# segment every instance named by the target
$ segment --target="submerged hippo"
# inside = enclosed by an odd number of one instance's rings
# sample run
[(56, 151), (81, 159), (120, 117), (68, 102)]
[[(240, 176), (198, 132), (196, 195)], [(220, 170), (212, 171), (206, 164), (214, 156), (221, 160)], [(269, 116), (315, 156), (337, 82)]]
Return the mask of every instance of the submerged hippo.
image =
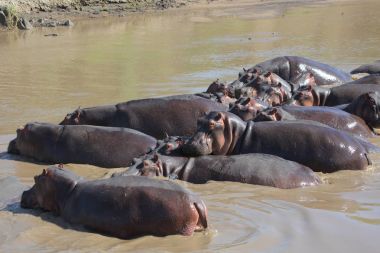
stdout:
[(251, 72), (255, 70), (260, 74), (269, 71), (274, 73), (278, 75), (285, 80), (297, 86), (302, 86), (304, 81), (305, 77), (311, 73), (316, 85), (323, 85), (342, 84), (353, 80), (350, 75), (342, 70), (336, 68), (326, 64), (302, 57), (294, 56), (282, 56), (284, 57), (279, 57), (269, 60), (263, 62), (256, 65), (252, 68), (247, 71)]
[(378, 74), (368, 75), (353, 81), (344, 84), (380, 84), (380, 73)]
[(365, 73), (372, 74), (380, 74), (380, 60), (378, 60), (370, 64), (365, 64), (358, 67), (351, 71), (351, 74)]
[(133, 158), (144, 154), (156, 147), (156, 139), (135, 130), (123, 128), (103, 127), (83, 125), (79, 126), (63, 126), (45, 123), (29, 123), (22, 128), (17, 130), (17, 137), (9, 145), (7, 152), (31, 157), (39, 161), (55, 163), (77, 163), (90, 164), (103, 167), (124, 167), (130, 165)]
[(309, 167), (315, 171), (328, 172), (332, 172), (340, 170), (358, 170), (365, 169), (371, 162), (368, 156), (369, 150), (373, 148), (372, 144), (354, 137), (344, 132), (326, 126), (309, 124), (309, 122), (289, 121), (267, 122), (244, 122), (237, 116), (231, 113), (225, 112), (212, 112), (198, 120), (198, 131), (192, 137), (182, 148), (184, 154), (191, 156), (208, 155), (208, 154), (219, 155), (248, 154), (246, 153), (262, 153), (276, 155), (288, 160), (294, 161)]
[(207, 212), (205, 204), (199, 198), (180, 186), (171, 181), (132, 176), (89, 181), (84, 180), (68, 170), (54, 167), (50, 167), (40, 175), (34, 177), (35, 185), (29, 190), (22, 193), (21, 208), (40, 208), (60, 216), (69, 223), (81, 225), (92, 230), (109, 235), (125, 239), (143, 235), (150, 235), (163, 236), (175, 234), (192, 235), (194, 231), (207, 228)]
[(322, 106), (312, 106), (308, 107), (304, 106), (295, 106), (283, 105), (285, 106), (271, 108), (260, 112), (254, 120), (258, 122), (261, 121), (271, 121), (294, 120), (309, 120), (316, 121), (329, 126), (336, 129), (342, 130), (349, 133), (362, 137), (370, 138), (371, 137), (375, 137), (375, 133), (371, 130), (363, 119), (350, 113), (341, 110), (337, 108)]
[(78, 109), (67, 115), (65, 119), (59, 124), (64, 125), (93, 125), (119, 127), (124, 127), (134, 129), (159, 139), (165, 138), (168, 134), (169, 136), (176, 135), (181, 136), (193, 134), (196, 130), (196, 124), (197, 118), (211, 111), (217, 110), (221, 111), (225, 111), (229, 108), (217, 102), (194, 95), (179, 95), (166, 97), (135, 100), (114, 105), (94, 107), (90, 108)]
[(293, 97), (294, 103), (298, 105), (309, 106), (335, 106), (350, 103), (363, 94), (371, 92), (376, 92), (380, 93), (380, 85), (376, 84), (346, 84), (331, 88), (312, 87), (310, 86), (303, 87), (296, 91)]
[(294, 162), (285, 160), (276, 156), (264, 154), (244, 154), (246, 155), (222, 156), (202, 156), (193, 158), (185, 157), (157, 155), (150, 159), (146, 159), (137, 166), (132, 167), (124, 174), (128, 175), (132, 174), (146, 176), (161, 176), (175, 178), (193, 183), (200, 184), (205, 183), (211, 180), (218, 181), (229, 181), (269, 186), (287, 189), (292, 188), (316, 185), (320, 183), (320, 179), (310, 168)]

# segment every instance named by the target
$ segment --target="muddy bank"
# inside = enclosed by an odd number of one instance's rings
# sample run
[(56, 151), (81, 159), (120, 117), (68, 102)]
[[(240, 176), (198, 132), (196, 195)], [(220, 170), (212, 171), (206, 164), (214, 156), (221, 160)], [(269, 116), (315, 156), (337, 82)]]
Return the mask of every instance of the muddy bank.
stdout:
[(72, 19), (83, 18), (91, 18), (107, 16), (123, 16), (127, 13), (148, 11), (153, 10), (161, 10), (171, 8), (177, 8), (195, 3), (204, 2), (199, 0), (33, 0), (29, 1), (19, 0), (0, 0), (0, 29), (10, 29), (17, 28), (21, 30), (28, 30), (34, 27), (44, 27), (71, 26), (74, 24)]

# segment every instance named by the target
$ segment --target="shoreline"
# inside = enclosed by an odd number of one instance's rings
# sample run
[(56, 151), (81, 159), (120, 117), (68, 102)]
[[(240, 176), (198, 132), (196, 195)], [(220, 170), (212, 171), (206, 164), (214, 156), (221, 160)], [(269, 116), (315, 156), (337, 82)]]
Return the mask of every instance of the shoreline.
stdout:
[[(256, 11), (254, 15), (257, 18), (264, 18), (270, 16), (281, 16), (284, 11), (289, 8), (303, 6), (313, 6), (323, 4), (330, 4), (342, 2), (350, 2), (351, 0), (270, 0), (143, 0), (141, 1), (135, 0), (34, 0), (30, 1), (16, 0), (0, 0), (0, 31), (18, 30), (16, 28), (23, 30), (29, 30), (35, 27), (45, 27), (70, 26), (74, 25), (77, 20), (86, 20), (110, 17), (124, 17), (131, 15), (142, 13), (170, 12), (175, 11), (190, 11), (204, 9), (210, 9), (214, 10), (223, 9), (230, 9), (230, 15), (235, 15), (233, 8), (242, 8), (247, 7), (252, 8)], [(1, 13), (3, 6), (11, 6), (10, 16), (4, 18), (9, 18), (10, 25), (6, 26), (1, 24)]]

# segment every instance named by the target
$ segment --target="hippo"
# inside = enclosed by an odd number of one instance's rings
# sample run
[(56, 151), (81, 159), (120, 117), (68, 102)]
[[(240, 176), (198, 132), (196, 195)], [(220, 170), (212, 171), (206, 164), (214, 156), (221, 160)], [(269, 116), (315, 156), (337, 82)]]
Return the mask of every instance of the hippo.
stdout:
[(333, 128), (347, 132), (363, 138), (370, 138), (376, 136), (372, 129), (369, 127), (363, 119), (350, 113), (344, 111), (337, 108), (322, 106), (311, 106), (309, 107), (301, 106), (283, 105), (285, 106), (270, 108), (259, 113), (253, 120), (257, 122), (262, 121), (270, 121), (293, 120), (309, 120), (316, 121), (329, 126)]
[(299, 121), (245, 122), (235, 115), (228, 112), (212, 112), (198, 120), (198, 130), (182, 148), (182, 152), (187, 156), (212, 155), (229, 155), (255, 153), (261, 153), (275, 155), (304, 165), (310, 168), (314, 171), (326, 172), (334, 172), (340, 170), (362, 170), (372, 163), (368, 156), (369, 152), (378, 151), (380, 149), (368, 142), (327, 126), (312, 124), (308, 122)]
[(255, 69), (259, 74), (269, 71), (274, 73), (278, 75), (285, 80), (297, 86), (301, 86), (305, 79), (305, 74), (311, 73), (315, 82), (317, 86), (323, 85), (342, 84), (353, 80), (350, 75), (342, 70), (336, 68), (329, 65), (312, 60), (307, 58), (296, 56), (281, 56), (283, 57), (278, 57), (259, 63), (247, 71), (252, 73)]
[(157, 139), (132, 129), (111, 127), (105, 127), (82, 125), (68, 125), (64, 126), (45, 123), (28, 123), (24, 127), (17, 130), (17, 137), (9, 143), (8, 150), (9, 153), (27, 156), (43, 162), (56, 163), (76, 163), (89, 164), (107, 168), (129, 166), (135, 157), (142, 155), (155, 148), (157, 143)]
[(361, 95), (349, 104), (343, 104), (336, 107), (339, 108), (349, 113), (357, 116), (363, 119), (367, 124), (369, 126), (373, 128), (380, 128), (380, 114), (379, 116), (380, 108), (380, 97), (378, 92), (369, 92)]
[(220, 103), (194, 95), (178, 95), (166, 97), (135, 100), (114, 105), (93, 107), (91, 108), (77, 109), (72, 113), (68, 114), (60, 124), (63, 125), (92, 125), (131, 128), (152, 136), (158, 139), (164, 138), (168, 135), (176, 135), (180, 136), (191, 135), (196, 131), (196, 122), (198, 117), (214, 110), (226, 111), (228, 108)]
[(350, 82), (344, 84), (380, 84), (380, 73), (378, 74), (373, 74), (365, 76)]
[(350, 103), (363, 94), (371, 92), (380, 92), (380, 85), (376, 84), (346, 84), (335, 87), (328, 88), (305, 86), (307, 87), (302, 87), (295, 92), (292, 99), (289, 103), (306, 106), (335, 106)]
[(245, 121), (253, 120), (259, 112), (260, 112), (268, 108), (269, 108), (269, 104), (268, 104), (264, 101), (260, 100), (256, 98), (248, 97), (241, 97), (240, 99), (236, 101), (229, 111), (229, 112), (233, 113), (237, 115)]
[(67, 169), (55, 167), (50, 167), (34, 178), (35, 185), (30, 189), (22, 193), (21, 208), (38, 208), (51, 212), (55, 215), (60, 216), (69, 223), (83, 226), (91, 230), (123, 239), (128, 239), (144, 235), (163, 236), (177, 234), (188, 236), (197, 230), (207, 229), (207, 208), (201, 199), (179, 185), (171, 181), (136, 176), (120, 177), (89, 181), (79, 177)]
[(362, 73), (375, 74), (380, 74), (380, 60), (378, 60), (370, 64), (366, 64), (362, 65), (357, 68), (356, 68), (349, 73), (354, 74)]
[(318, 185), (321, 182), (318, 176), (309, 168), (300, 164), (280, 158), (276, 156), (264, 154), (247, 154), (243, 155), (223, 156), (214, 155), (195, 157), (186, 157), (157, 155), (145, 160), (137, 166), (130, 167), (128, 171), (122, 175), (132, 175), (130, 174), (145, 176), (161, 176), (175, 178), (197, 184), (202, 184), (211, 180), (218, 181), (229, 181), (268, 186), (286, 189), (293, 188)]

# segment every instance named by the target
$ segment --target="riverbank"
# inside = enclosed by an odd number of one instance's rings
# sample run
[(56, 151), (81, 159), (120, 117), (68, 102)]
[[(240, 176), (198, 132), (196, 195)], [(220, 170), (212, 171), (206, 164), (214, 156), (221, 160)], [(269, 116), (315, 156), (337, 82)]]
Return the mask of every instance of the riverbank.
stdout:
[[(346, 0), (319, 0), (315, 1), (311, 0), (230, 0), (29, 0), (0, 0), (0, 30), (10, 30), (16, 28), (23, 30), (28, 30), (34, 27), (43, 27), (72, 26), (76, 20), (81, 19), (99, 18), (111, 16), (122, 17), (132, 13), (158, 11), (173, 9), (198, 9), (213, 8), (211, 9), (228, 8), (246, 6), (255, 7), (255, 12), (254, 16), (258, 17), (279, 16), (286, 8), (305, 5), (310, 5), (323, 4), (335, 2), (348, 1)], [(232, 10), (231, 15), (237, 15)]]

